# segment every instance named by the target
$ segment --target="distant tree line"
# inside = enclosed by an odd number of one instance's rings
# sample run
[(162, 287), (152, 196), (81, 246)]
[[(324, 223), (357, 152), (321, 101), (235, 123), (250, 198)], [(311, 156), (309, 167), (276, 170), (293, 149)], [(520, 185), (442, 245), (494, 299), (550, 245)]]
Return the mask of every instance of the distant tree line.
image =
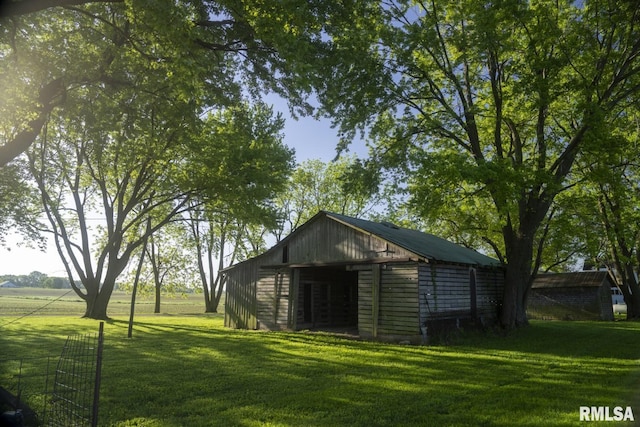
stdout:
[(37, 271), (34, 271), (27, 275), (0, 275), (0, 283), (7, 281), (11, 282), (21, 287), (47, 288), (50, 289), (70, 289), (71, 286), (67, 277), (53, 277)]

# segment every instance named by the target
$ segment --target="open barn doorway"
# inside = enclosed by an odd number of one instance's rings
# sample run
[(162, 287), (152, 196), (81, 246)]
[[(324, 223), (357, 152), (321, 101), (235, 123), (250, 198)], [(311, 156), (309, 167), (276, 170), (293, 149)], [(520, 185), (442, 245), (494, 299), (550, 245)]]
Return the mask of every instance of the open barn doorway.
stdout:
[(332, 330), (330, 331), (356, 329), (358, 320), (358, 273), (354, 271), (347, 271), (345, 267), (309, 267), (300, 269), (299, 276), (297, 310), (297, 329)]

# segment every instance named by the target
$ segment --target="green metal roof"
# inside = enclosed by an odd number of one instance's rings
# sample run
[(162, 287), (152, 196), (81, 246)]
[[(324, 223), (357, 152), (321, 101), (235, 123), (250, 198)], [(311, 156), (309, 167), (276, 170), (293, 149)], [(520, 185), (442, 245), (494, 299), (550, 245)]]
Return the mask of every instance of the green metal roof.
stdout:
[(389, 223), (380, 223), (346, 216), (329, 212), (324, 212), (327, 216), (348, 225), (372, 234), (390, 243), (394, 244), (429, 260), (451, 263), (487, 266), (501, 266), (499, 261), (475, 251), (430, 234), (415, 230), (399, 227)]

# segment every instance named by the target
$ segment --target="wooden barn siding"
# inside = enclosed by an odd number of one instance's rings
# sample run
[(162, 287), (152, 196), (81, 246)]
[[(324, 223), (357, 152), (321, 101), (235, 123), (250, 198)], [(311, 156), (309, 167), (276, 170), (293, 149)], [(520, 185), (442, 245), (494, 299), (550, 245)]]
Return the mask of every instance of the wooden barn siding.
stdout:
[(256, 315), (259, 329), (278, 330), (288, 328), (290, 280), (290, 269), (284, 269), (276, 270), (272, 269), (259, 269), (256, 290)]
[(373, 322), (372, 299), (373, 270), (362, 270), (358, 272), (358, 326), (359, 334), (363, 336), (375, 336)]
[[(457, 316), (466, 313), (471, 316), (471, 308), (470, 266), (465, 266), (438, 264), (421, 264), (419, 268), (420, 274), (419, 284), (420, 304), (420, 314), (422, 321), (430, 318), (451, 315)], [(497, 269), (476, 268), (476, 316), (496, 317), (504, 286), (504, 277), (502, 271)]]
[(445, 313), (465, 311), (470, 313), (471, 307), (470, 301), (469, 266), (461, 266), (440, 264), (421, 264), (419, 268), (420, 276), (419, 283), (420, 305), (420, 310), (421, 318), (425, 319)]
[[(386, 242), (376, 237), (354, 229), (336, 221), (325, 218), (320, 219), (307, 225), (304, 230), (287, 241), (289, 263), (338, 262), (373, 258), (382, 256), (387, 257), (405, 258), (413, 255), (402, 248), (391, 245), (387, 246)], [(282, 262), (282, 247), (276, 247), (271, 260), (275, 263)], [(389, 253), (385, 252), (389, 249)]]
[[(418, 315), (419, 311), (418, 296), (418, 271), (416, 263), (398, 264), (387, 264), (387, 269), (381, 269), (380, 274), (379, 294), (378, 313), (373, 303), (375, 289), (373, 289), (374, 275), (374, 270), (361, 270), (358, 276), (358, 325), (359, 333), (364, 336), (414, 336), (420, 333)], [(378, 321), (376, 325), (373, 319), (377, 316)], [(382, 266), (374, 265), (373, 269), (379, 268)]]
[(254, 262), (250, 261), (241, 265), (242, 268), (236, 268), (225, 273), (226, 298), (225, 299), (225, 326), (232, 328), (257, 329), (256, 316), (256, 286), (258, 278), (258, 264)]
[(482, 315), (486, 317), (497, 318), (500, 305), (501, 307), (504, 290), (504, 274), (503, 270), (494, 268), (482, 268), (478, 267), (476, 271), (477, 301), (478, 311), (478, 315)]
[(412, 336), (420, 334), (419, 324), (418, 283), (418, 270), (417, 263), (399, 264), (387, 264), (387, 268), (381, 271), (378, 333), (382, 335), (408, 335)]

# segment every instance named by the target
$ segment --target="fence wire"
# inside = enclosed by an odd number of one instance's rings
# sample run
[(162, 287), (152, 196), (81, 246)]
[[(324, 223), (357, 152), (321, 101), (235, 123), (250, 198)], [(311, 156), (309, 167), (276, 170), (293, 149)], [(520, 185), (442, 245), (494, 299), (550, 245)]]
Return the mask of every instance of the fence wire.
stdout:
[(60, 427), (93, 427), (97, 425), (103, 342), (103, 322), (97, 334), (77, 335), (68, 337), (59, 357), (49, 356), (0, 361), (4, 373), (2, 377), (6, 383), (0, 385), (0, 396), (5, 393), (5, 406), (10, 405), (14, 410), (19, 408), (23, 415), (19, 425), (26, 427), (37, 426)]

